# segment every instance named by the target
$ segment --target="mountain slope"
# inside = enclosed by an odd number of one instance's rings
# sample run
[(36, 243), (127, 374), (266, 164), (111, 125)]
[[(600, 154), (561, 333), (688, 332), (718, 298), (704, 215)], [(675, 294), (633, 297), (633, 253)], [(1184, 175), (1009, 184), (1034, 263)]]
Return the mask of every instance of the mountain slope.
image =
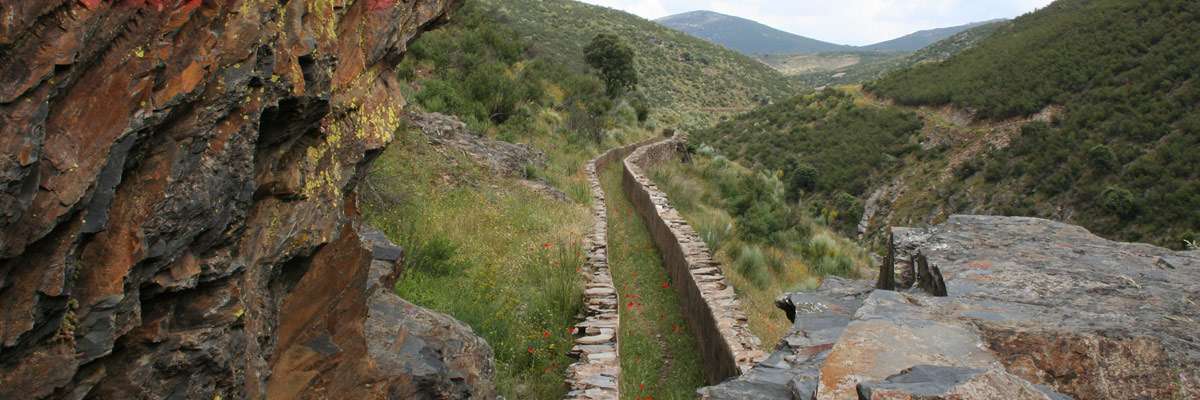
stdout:
[(792, 60), (817, 57), (822, 59), (835, 58), (844, 58), (848, 55), (855, 56), (862, 62), (830, 69), (809, 71), (793, 75), (798, 79), (811, 87), (834, 86), (857, 84), (874, 80), (890, 72), (927, 62), (940, 62), (973, 46), (1002, 28), (1011, 25), (1011, 20), (1000, 20), (965, 30), (911, 53), (903, 52), (884, 52), (880, 51), (852, 53), (826, 53), (783, 55), (775, 56), (778, 63), (773, 65), (783, 65)]
[(933, 29), (919, 31), (894, 39), (866, 46), (859, 47), (864, 50), (897, 51), (915, 51), (972, 28), (1004, 20), (1002, 19), (996, 19), (982, 22), (975, 22), (959, 26)]
[(640, 90), (654, 107), (684, 109), (711, 108), (744, 110), (791, 96), (803, 90), (803, 86), (796, 81), (746, 56), (624, 12), (567, 0), (479, 0), (480, 5), (499, 21), (514, 28), (535, 46), (534, 51), (584, 70), (582, 47), (597, 33), (610, 32), (621, 36), (633, 46), (637, 54), (635, 63), (641, 77)]
[[(787, 157), (804, 150), (796, 145), (821, 132), (808, 128), (840, 119), (865, 107), (919, 106), (926, 122), (918, 134), (903, 133), (898, 151), (885, 151), (885, 167), (870, 171), (868, 191), (845, 190), (865, 203), (863, 226), (869, 235), (877, 235), (888, 226), (922, 222), (935, 223), (953, 213), (998, 214), (1042, 217), (1077, 224), (1106, 237), (1182, 248), (1181, 238), (1194, 238), (1200, 223), (1200, 143), (1200, 57), (1194, 44), (1200, 42), (1200, 3), (1183, 0), (1128, 1), (1124, 0), (1059, 0), (1050, 6), (1017, 19), (977, 45), (941, 63), (927, 63), (893, 73), (864, 87), (869, 92), (884, 98), (878, 103), (867, 95), (851, 102), (799, 101), (795, 108), (761, 112), (734, 119), (737, 123), (702, 137), (718, 138), (725, 152), (752, 155), (768, 168), (785, 169)], [(830, 145), (844, 150), (826, 149), (821, 151), (847, 153), (880, 132), (865, 124), (863, 128)], [(774, 131), (786, 132), (790, 139), (749, 152), (747, 146)], [(843, 173), (848, 167), (836, 163), (825, 166), (820, 176)], [(870, 114), (857, 118), (871, 122)]]
[(834, 44), (782, 31), (751, 20), (708, 11), (693, 11), (661, 18), (654, 21), (666, 26), (746, 54), (770, 54), (853, 50), (852, 46)]

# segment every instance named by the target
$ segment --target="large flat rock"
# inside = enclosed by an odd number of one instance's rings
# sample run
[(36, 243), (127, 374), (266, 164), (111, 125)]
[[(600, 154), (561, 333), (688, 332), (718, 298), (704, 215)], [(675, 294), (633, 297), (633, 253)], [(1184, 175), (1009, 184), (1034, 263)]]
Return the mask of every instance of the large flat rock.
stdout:
[[(867, 387), (870, 399), (915, 388), (942, 388), (943, 393), (927, 398), (951, 398), (955, 389), (987, 398), (1097, 398), (1144, 399), (1200, 397), (1200, 324), (1200, 252), (1178, 252), (1143, 244), (1112, 242), (1093, 235), (1079, 227), (1040, 219), (978, 216), (955, 216), (935, 228), (894, 230), (902, 259), (919, 249), (943, 272), (949, 297), (931, 297), (918, 290), (873, 292), (870, 281), (851, 282), (831, 278), (815, 291), (781, 297), (780, 305), (795, 312), (795, 324), (768, 359), (745, 375), (699, 392), (709, 398), (845, 399), (859, 397)], [(818, 343), (828, 346), (826, 352), (804, 357), (804, 349), (813, 354)], [(791, 376), (786, 386), (780, 376)]]

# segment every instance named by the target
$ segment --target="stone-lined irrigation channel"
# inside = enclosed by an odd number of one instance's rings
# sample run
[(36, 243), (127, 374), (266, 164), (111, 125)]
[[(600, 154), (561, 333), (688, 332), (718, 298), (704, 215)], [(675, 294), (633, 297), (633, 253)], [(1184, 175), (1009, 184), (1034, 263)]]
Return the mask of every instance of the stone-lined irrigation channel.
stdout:
[(567, 369), (568, 399), (667, 398), (692, 398), (703, 383), (714, 384), (744, 372), (765, 358), (760, 342), (749, 330), (746, 316), (732, 288), (728, 286), (706, 246), (671, 206), (665, 195), (643, 175), (641, 167), (675, 157), (685, 138), (653, 139), (607, 151), (584, 167), (592, 191), (593, 229), (584, 246), (588, 252), (585, 297), (588, 317), (576, 327), (577, 345), (574, 349), (581, 359)]

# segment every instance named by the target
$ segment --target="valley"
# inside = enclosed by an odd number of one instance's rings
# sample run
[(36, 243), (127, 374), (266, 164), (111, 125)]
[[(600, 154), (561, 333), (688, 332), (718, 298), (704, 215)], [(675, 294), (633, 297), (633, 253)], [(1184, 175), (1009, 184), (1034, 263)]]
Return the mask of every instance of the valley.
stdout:
[(819, 41), (732, 16), (700, 10), (654, 20), (573, 0), (301, 1), (14, 0), (0, 8), (0, 399), (155, 398), (242, 399), (685, 399), (1016, 398), (1033, 400), (1131, 398), (1191, 399), (1200, 396), (1200, 246), (1200, 55), (1200, 4), (1186, 0), (1058, 0), (1018, 17), (923, 31), (858, 48)]

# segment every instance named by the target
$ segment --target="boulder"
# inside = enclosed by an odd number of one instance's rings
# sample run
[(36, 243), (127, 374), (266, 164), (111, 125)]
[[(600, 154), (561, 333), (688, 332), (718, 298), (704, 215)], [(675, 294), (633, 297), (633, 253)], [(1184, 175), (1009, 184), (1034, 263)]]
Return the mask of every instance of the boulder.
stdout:
[[(919, 290), (872, 291), (872, 282), (829, 278), (815, 291), (782, 296), (777, 303), (795, 322), (768, 360), (738, 378), (699, 391), (704, 398), (737, 398), (745, 393), (769, 393), (771, 399), (846, 399), (867, 392), (867, 398), (1020, 398), (1108, 398), (1135, 399), (1200, 397), (1200, 342), (1195, 341), (1200, 325), (1200, 251), (1179, 252), (1147, 245), (1107, 241), (1075, 226), (1034, 218), (971, 216), (952, 216), (946, 223), (932, 228), (894, 230), (898, 247), (913, 252), (919, 250), (943, 272), (947, 297), (933, 297)], [(780, 375), (792, 376), (785, 393)], [(937, 389), (919, 393), (918, 386)]]

